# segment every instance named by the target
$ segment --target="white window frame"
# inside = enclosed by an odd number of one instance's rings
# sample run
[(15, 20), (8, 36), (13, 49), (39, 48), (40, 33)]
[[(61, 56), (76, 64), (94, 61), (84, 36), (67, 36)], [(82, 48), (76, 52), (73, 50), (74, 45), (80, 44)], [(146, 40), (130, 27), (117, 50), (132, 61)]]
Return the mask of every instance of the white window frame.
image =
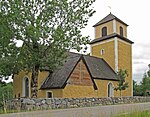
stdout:
[(53, 98), (53, 92), (51, 91), (46, 91), (46, 98), (48, 98), (48, 93), (51, 93), (52, 97), (50, 98)]
[(103, 49), (101, 49), (100, 54), (103, 55), (105, 54), (105, 50)]

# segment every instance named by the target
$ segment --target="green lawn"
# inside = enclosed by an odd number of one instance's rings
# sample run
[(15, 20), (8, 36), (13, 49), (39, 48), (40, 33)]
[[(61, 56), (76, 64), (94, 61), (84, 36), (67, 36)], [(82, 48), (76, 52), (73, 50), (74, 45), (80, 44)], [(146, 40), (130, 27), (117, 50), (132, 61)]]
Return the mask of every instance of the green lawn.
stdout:
[(116, 117), (150, 117), (150, 111), (144, 111), (142, 112), (136, 112), (129, 114), (122, 114)]

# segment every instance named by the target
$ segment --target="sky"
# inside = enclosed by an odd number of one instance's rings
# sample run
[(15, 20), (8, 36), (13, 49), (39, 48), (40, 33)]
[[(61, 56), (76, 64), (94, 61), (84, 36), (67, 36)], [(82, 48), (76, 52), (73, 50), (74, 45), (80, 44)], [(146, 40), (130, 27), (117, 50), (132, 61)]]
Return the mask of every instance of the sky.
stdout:
[[(149, 70), (148, 64), (150, 64), (150, 38), (149, 33), (150, 35), (150, 28), (149, 30), (150, 24), (150, 12), (149, 14), (150, 8), (150, 1), (148, 0), (96, 0), (96, 1), (93, 5), (94, 8), (96, 12), (89, 20), (88, 24), (84, 30), (82, 32), (84, 36), (89, 35), (91, 39), (94, 39), (94, 29), (92, 26), (110, 13), (110, 12), (117, 17), (129, 25), (127, 29), (127, 34), (128, 32), (127, 38), (134, 42), (134, 43), (132, 46), (132, 54), (133, 74), (133, 80), (137, 81), (139, 84), (142, 79), (144, 74), (147, 70)], [(111, 6), (111, 11), (109, 7), (109, 6)]]

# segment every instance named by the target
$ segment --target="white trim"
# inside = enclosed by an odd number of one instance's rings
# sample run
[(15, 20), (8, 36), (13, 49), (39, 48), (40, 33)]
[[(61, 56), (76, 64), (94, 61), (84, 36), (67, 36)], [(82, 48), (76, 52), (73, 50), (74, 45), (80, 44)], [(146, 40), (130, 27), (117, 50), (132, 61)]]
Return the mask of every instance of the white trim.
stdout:
[(117, 37), (113, 38), (115, 39), (114, 48), (115, 46), (115, 70), (117, 73), (118, 69), (118, 41)]
[(96, 42), (98, 43), (91, 44), (91, 48), (92, 47), (103, 44), (113, 41), (114, 41), (114, 38), (101, 42)]
[(133, 45), (123, 40), (119, 39), (119, 41), (128, 45)]
[(92, 46), (90, 44), (90, 56), (92, 56)]
[(100, 50), (100, 54), (103, 55), (105, 54), (105, 50), (103, 48)]
[(112, 84), (112, 89), (113, 87), (112, 92), (112, 96), (110, 97), (114, 97), (114, 84), (112, 82), (108, 82), (107, 87), (107, 98), (108, 96), (108, 88), (109, 84)]
[(52, 95), (52, 99), (53, 97), (53, 92), (51, 91), (46, 91), (46, 98), (48, 98), (48, 93), (51, 93)]
[(117, 33), (117, 31), (116, 20), (114, 18), (113, 23), (113, 33)]
[(22, 97), (25, 97), (25, 79), (28, 79), (29, 83), (29, 98), (30, 96), (30, 80), (28, 76), (26, 74), (23, 78), (22, 83)]
[(96, 38), (96, 28), (94, 28), (94, 38)]

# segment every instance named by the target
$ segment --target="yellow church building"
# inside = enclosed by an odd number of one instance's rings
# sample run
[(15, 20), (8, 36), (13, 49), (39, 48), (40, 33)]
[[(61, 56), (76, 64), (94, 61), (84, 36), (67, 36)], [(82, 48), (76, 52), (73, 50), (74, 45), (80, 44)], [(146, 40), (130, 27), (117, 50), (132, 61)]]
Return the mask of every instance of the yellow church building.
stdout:
[[(126, 69), (128, 72), (128, 76), (125, 81), (129, 83), (129, 88), (122, 92), (122, 96), (132, 96), (132, 46), (133, 42), (127, 38), (127, 27), (128, 25), (114, 15), (110, 13), (108, 15), (93, 26), (95, 30), (95, 39), (90, 42), (91, 50), (91, 56), (68, 52), (68, 56), (64, 62), (62, 67), (53, 71), (53, 73), (46, 70), (40, 71), (39, 70), (38, 87), (38, 98), (72, 98), (95, 97), (115, 97), (119, 96), (119, 92), (113, 90), (117, 86), (118, 80), (116, 76), (116, 72), (120, 69)], [(14, 75), (13, 80), (13, 94), (14, 98), (23, 97), (31, 97), (31, 86), (30, 88), (31, 80), (31, 73), (20, 72), (18, 75)]]

